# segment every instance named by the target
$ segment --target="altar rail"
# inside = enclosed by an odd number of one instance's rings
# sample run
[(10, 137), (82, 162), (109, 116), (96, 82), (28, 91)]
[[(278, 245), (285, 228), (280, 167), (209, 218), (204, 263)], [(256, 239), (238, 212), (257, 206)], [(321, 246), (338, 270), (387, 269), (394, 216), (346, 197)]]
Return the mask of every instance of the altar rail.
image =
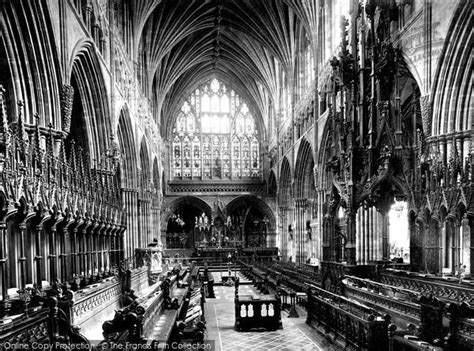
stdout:
[(384, 317), (379, 316), (373, 311), (350, 300), (346, 299), (314, 286), (309, 286), (307, 294), (307, 318), (306, 323), (313, 326), (318, 327), (322, 326), (327, 334), (332, 335), (335, 342), (341, 338), (344, 344), (345, 348), (354, 348), (360, 350), (376, 351), (388, 349), (388, 326), (390, 322), (390, 318), (388, 315)]

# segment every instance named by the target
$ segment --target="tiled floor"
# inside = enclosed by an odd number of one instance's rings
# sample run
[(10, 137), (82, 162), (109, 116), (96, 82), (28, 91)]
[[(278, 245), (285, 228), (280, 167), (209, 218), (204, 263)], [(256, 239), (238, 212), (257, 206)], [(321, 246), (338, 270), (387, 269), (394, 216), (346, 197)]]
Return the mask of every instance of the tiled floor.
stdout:
[[(215, 341), (215, 349), (224, 351), (233, 350), (243, 351), (244, 350), (286, 350), (290, 351), (303, 350), (336, 350), (336, 347), (330, 343), (320, 334), (315, 330), (305, 324), (306, 314), (301, 309), (299, 318), (288, 318), (288, 312), (284, 311), (282, 313), (283, 330), (273, 331), (262, 331), (238, 332), (234, 330), (235, 315), (234, 314), (234, 297), (235, 287), (219, 286), (215, 288), (216, 299), (206, 299), (205, 315), (207, 322), (206, 340)], [(239, 294), (257, 294), (253, 286), (247, 285), (239, 287)]]

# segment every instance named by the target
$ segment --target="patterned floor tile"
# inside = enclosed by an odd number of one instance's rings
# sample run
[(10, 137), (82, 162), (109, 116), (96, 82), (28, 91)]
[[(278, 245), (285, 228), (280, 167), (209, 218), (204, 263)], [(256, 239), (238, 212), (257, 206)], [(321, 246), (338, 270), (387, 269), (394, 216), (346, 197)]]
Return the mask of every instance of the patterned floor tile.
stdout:
[[(304, 322), (304, 316), (295, 319), (289, 318), (285, 311), (282, 316), (283, 329), (275, 331), (260, 331), (238, 332), (234, 330), (235, 317), (234, 300), (235, 287), (218, 286), (215, 289), (217, 299), (207, 299), (206, 306), (207, 332), (207, 339), (216, 341), (216, 350), (226, 351), (231, 350), (236, 350), (240, 351), (247, 350), (257, 351), (276, 350), (280, 351), (287, 350), (330, 350), (327, 344), (321, 336), (316, 336), (317, 331), (309, 329)], [(239, 295), (258, 295), (258, 293), (252, 285), (246, 285), (239, 288)]]

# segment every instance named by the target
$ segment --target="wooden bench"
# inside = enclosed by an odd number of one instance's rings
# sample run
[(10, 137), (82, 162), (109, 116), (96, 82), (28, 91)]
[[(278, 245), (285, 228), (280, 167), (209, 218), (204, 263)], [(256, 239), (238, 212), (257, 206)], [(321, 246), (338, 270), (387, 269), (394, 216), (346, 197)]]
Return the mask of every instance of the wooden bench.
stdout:
[(343, 292), (344, 296), (357, 300), (380, 311), (383, 311), (391, 314), (393, 322), (399, 327), (404, 327), (410, 323), (420, 325), (421, 306), (418, 302), (421, 294), (401, 288), (389, 286), (388, 285), (352, 276), (346, 276), (342, 281)]
[(202, 342), (204, 338), (205, 321), (204, 314), (204, 292), (202, 289), (196, 290), (192, 287), (190, 287), (179, 313), (173, 340), (175, 342), (181, 342), (184, 340), (191, 343), (198, 342)]
[(450, 280), (429, 275), (390, 269), (392, 270), (385, 270), (377, 277), (377, 281), (385, 284), (408, 289), (427, 295), (431, 294), (446, 303), (452, 302), (457, 303), (464, 301), (470, 304), (474, 304), (474, 286), (467, 283), (459, 284), (459, 280)]
[(345, 348), (353, 348), (371, 351), (388, 350), (388, 326), (390, 322), (390, 316), (381, 317), (377, 315), (372, 309), (340, 296), (331, 293), (313, 285), (308, 287), (307, 304), (307, 318), (306, 323), (317, 328), (321, 326), (326, 334), (331, 336), (333, 341), (342, 343)]

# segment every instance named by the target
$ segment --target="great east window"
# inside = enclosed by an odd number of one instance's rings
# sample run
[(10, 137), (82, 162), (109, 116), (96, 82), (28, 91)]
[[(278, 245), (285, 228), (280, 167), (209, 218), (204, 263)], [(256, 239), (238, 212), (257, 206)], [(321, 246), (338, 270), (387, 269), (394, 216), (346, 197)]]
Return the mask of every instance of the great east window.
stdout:
[(255, 120), (246, 103), (231, 88), (214, 79), (201, 86), (186, 98), (178, 114), (172, 133), (172, 175), (174, 179), (235, 179), (258, 178), (261, 172), (259, 144), (259, 135)]

